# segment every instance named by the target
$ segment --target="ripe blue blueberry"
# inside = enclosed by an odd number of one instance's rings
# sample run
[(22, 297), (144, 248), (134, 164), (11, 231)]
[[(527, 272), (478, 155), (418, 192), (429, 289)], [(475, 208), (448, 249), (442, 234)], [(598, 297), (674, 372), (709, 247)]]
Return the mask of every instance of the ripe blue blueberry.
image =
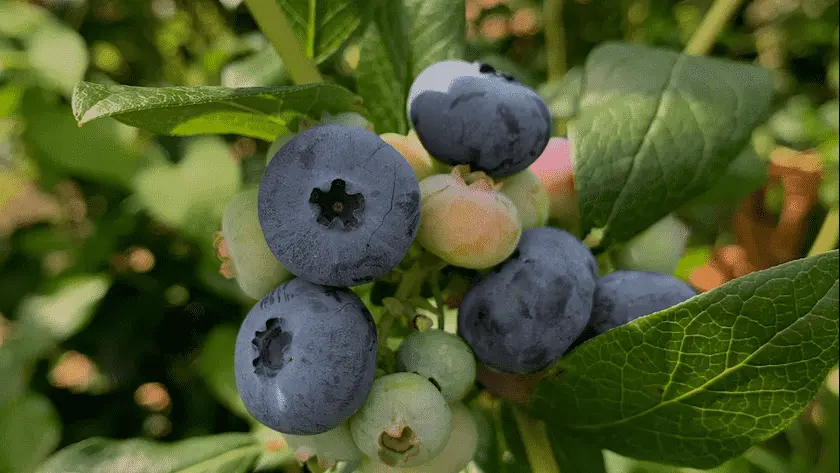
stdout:
[(592, 313), (589, 325), (595, 335), (600, 334), (636, 319), (674, 306), (696, 295), (696, 291), (684, 282), (671, 275), (659, 273), (627, 270), (619, 270), (600, 278), (597, 284)]
[(449, 402), (457, 401), (463, 398), (473, 386), (476, 378), (476, 365), (474, 357), (469, 347), (460, 337), (442, 330), (428, 330), (423, 332), (415, 331), (405, 338), (399, 348), (397, 355), (397, 368), (402, 371), (416, 373), (427, 378), (439, 388), (444, 398)]
[(377, 349), (376, 331), (372, 317), (359, 298), (349, 289), (319, 286), (297, 278), (280, 286), (257, 303), (250, 311), (240, 327), (235, 348), (235, 370), (237, 386), (242, 400), (249, 413), (262, 424), (282, 433), (297, 435), (312, 435), (325, 432), (345, 422), (365, 401), (374, 377)]
[(478, 360), (493, 369), (507, 373), (520, 374), (535, 372), (545, 368), (559, 358), (586, 327), (590, 317), (597, 274), (597, 265), (589, 249), (570, 233), (552, 228), (537, 228), (523, 232), (517, 251), (494, 271), (479, 279), (466, 294), (459, 308), (458, 319), (458, 332), (472, 348)]
[(497, 72), (489, 65), (452, 60), (434, 64), (419, 74), (409, 91), (408, 115), (423, 146), (437, 159), (450, 165), (467, 164), (474, 170), (480, 170), (493, 177), (503, 177), (515, 174), (525, 169), (539, 157), (548, 143), (551, 131), (551, 115), (546, 105), (537, 93), (509, 76)]
[(398, 151), (371, 132), (357, 127), (341, 125), (323, 125), (303, 131), (283, 146), (269, 163), (260, 184), (258, 209), (261, 226), (272, 253), (292, 273), (313, 283), (334, 286), (350, 286), (368, 283), (392, 270), (403, 258), (414, 241), (420, 221), (420, 189), (414, 171)]

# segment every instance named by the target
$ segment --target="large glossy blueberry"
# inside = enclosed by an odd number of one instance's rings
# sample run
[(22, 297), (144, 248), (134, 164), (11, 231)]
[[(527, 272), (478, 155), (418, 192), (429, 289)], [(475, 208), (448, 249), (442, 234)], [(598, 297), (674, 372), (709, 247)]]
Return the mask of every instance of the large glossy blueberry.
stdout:
[(319, 286), (297, 278), (280, 286), (257, 303), (246, 316), (238, 334), (235, 351), (235, 375), (240, 396), (249, 413), (261, 423), (279, 432), (296, 435), (312, 435), (325, 432), (343, 423), (364, 404), (373, 381), (376, 363), (377, 341), (373, 319), (361, 300), (349, 289)]
[(445, 61), (431, 66), (419, 74), (409, 92), (408, 112), (410, 120), (421, 142), (434, 158), (451, 165), (466, 164), (493, 177), (503, 177), (515, 174), (525, 169), (539, 157), (548, 143), (551, 132), (551, 117), (547, 106), (538, 94), (511, 77), (496, 71), (490, 66), (460, 61)]
[(517, 251), (494, 271), (478, 280), (465, 296), (459, 308), (458, 319), (458, 332), (470, 345), (478, 359), (488, 367), (507, 373), (520, 374), (535, 372), (547, 367), (563, 354), (586, 327), (591, 312), (597, 274), (597, 264), (586, 246), (571, 234), (552, 228), (537, 228), (523, 232)]
[(420, 221), (420, 195), (419, 184), (413, 170), (400, 153), (372, 132), (357, 127), (342, 125), (323, 125), (306, 130), (286, 143), (268, 165), (260, 184), (258, 208), (260, 223), (271, 252), (293, 274), (314, 283), (335, 286), (351, 286), (367, 283), (389, 272), (401, 261), (414, 241)]
[(672, 307), (696, 295), (696, 291), (686, 283), (669, 274), (628, 270), (620, 270), (609, 274), (598, 280), (589, 328), (597, 335), (641, 317)]

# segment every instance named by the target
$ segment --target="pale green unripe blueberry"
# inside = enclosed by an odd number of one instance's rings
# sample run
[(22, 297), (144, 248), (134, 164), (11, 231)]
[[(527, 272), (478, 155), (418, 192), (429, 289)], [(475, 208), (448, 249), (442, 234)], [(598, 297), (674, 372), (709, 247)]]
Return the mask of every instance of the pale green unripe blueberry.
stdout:
[(669, 274), (673, 274), (685, 250), (691, 232), (689, 227), (673, 215), (668, 215), (611, 253), (613, 264), (618, 269), (624, 269)]
[(232, 265), (233, 273), (242, 291), (250, 297), (258, 300), (293, 276), (277, 260), (270, 251), (260, 225), (257, 209), (258, 189), (254, 187), (238, 192), (227, 205), (222, 221), (221, 233)]
[(421, 182), (422, 207), (421, 222), (417, 237), (418, 243), (427, 250), (452, 265), (472, 269), (486, 269), (499, 264), (510, 256), (518, 244), (522, 229), (516, 207), (511, 200), (496, 190), (495, 186), (489, 178), (480, 178), (467, 185), (457, 166), (450, 174), (430, 176)]
[(427, 378), (440, 389), (442, 395), (449, 402), (457, 401), (463, 398), (474, 385), (476, 374), (476, 363), (473, 353), (465, 341), (458, 336), (441, 330), (428, 330), (423, 332), (415, 331), (405, 338), (400, 346), (397, 356), (397, 366), (400, 371), (416, 373)]
[(324, 112), (320, 121), (320, 125), (326, 125), (333, 124), (349, 126), (353, 126), (365, 129), (374, 133), (374, 128), (372, 124), (367, 121), (364, 117), (357, 113), (353, 112), (346, 112), (333, 115), (328, 112)]
[(350, 421), (351, 431), (356, 444), (363, 454), (389, 466), (409, 467), (422, 464), (440, 453), (449, 439), (452, 422), (452, 412), (438, 389), (427, 378), (411, 373), (395, 373), (375, 379), (365, 403)]
[(317, 457), (319, 465), (324, 468), (330, 468), (339, 461), (353, 461), (361, 459), (362, 455), (356, 446), (349, 428), (349, 423), (345, 423), (335, 428), (323, 433), (311, 436), (299, 436), (287, 434), (283, 435), (290, 448), (295, 452), (295, 458), (300, 462), (305, 462), (313, 457)]
[(280, 149), (289, 141), (297, 135), (297, 133), (289, 132), (279, 136), (272, 144), (269, 149), (266, 155), (266, 164), (268, 164)]
[(500, 192), (509, 198), (516, 206), (523, 230), (545, 226), (548, 222), (550, 202), (548, 190), (539, 178), (531, 170), (528, 169), (502, 180)]
[[(324, 112), (320, 121), (316, 121), (308, 118), (300, 121), (298, 131), (301, 132), (307, 129), (322, 125), (337, 124), (362, 128), (373, 132), (373, 125), (368, 122), (364, 117), (357, 113), (353, 112), (346, 112), (333, 115), (328, 112)], [(266, 155), (266, 163), (267, 165), (276, 154), (284, 145), (299, 133), (288, 132), (279, 136), (271, 145)]]
[(434, 458), (420, 465), (408, 468), (401, 468), (391, 467), (380, 462), (373, 458), (365, 458), (357, 472), (362, 473), (458, 473), (468, 466), (476, 451), (478, 442), (478, 432), (474, 416), (462, 403), (453, 403), (449, 405), (452, 413), (452, 426), (448, 442), (441, 452)]

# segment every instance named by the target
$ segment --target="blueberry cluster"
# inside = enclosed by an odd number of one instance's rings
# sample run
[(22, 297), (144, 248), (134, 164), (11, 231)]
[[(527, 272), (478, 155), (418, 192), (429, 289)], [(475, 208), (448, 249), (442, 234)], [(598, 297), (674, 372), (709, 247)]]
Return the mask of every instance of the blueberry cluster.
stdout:
[[(478, 367), (516, 374), (542, 371), (582, 340), (692, 297), (692, 289), (664, 274), (621, 271), (599, 278), (596, 262), (586, 246), (569, 232), (548, 226), (554, 193), (529, 166), (548, 151), (551, 120), (545, 104), (533, 90), (487, 65), (445, 60), (422, 72), (411, 87), (407, 111), (414, 128), (409, 134), (376, 134), (362, 117), (348, 113), (303, 124), (298, 132), (283, 135), (272, 145), (260, 186), (242, 191), (228, 204), (217, 243), (225, 274), (236, 278), (244, 293), (258, 300), (242, 322), (235, 347), (235, 380), (245, 408), (261, 423), (283, 434), (301, 463), (315, 457), (324, 468), (342, 461), (357, 461), (362, 472), (456, 473), (466, 467), (474, 454), (478, 436), (476, 420), (462, 402), (475, 388)], [(438, 328), (422, 327), (416, 314), (424, 304), (438, 311)], [(457, 334), (446, 330), (444, 302), (458, 308)], [(388, 330), (396, 323), (409, 331), (394, 350)], [(447, 287), (439, 286), (439, 274), (449, 274)]]
[(696, 295), (695, 291), (685, 283), (668, 274), (629, 270), (616, 271), (599, 278), (595, 259), (583, 243), (566, 231), (545, 227), (525, 231), (514, 254), (486, 275), (479, 277), (463, 298), (458, 314), (458, 332), (469, 344), (477, 357), (485, 366), (504, 373), (517, 374), (535, 373), (549, 366), (572, 348), (593, 337), (647, 315), (672, 307)]

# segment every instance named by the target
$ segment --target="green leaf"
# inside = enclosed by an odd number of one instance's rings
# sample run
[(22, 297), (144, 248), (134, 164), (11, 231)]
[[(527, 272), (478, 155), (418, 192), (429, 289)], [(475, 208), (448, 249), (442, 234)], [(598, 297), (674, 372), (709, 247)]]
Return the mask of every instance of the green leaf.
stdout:
[(253, 418), (247, 411), (241, 400), (236, 384), (234, 372), (234, 349), (236, 344), (237, 328), (232, 326), (218, 326), (211, 331), (204, 343), (200, 356), (199, 369), (205, 381), (219, 401), (232, 411), (245, 419), (253, 422)]
[(570, 472), (606, 473), (603, 454), (600, 448), (595, 444), (580, 436), (561, 429), (547, 429), (548, 438), (552, 448), (553, 455), (561, 473)]
[(558, 120), (568, 120), (575, 116), (580, 98), (584, 69), (580, 67), (574, 67), (567, 72), (562, 78), (556, 81), (547, 83), (540, 87), (538, 91), (545, 101), (553, 117)]
[(829, 382), (825, 383), (825, 387), (822, 391), (819, 397), (821, 411), (823, 415), (823, 423), (821, 429), (823, 447), (819, 464), (819, 473), (832, 473), (840, 470), (840, 448), (833, 448), (840, 443), (840, 405), (835, 385), (830, 387), (832, 376), (836, 382), (838, 373), (836, 366), (833, 371), (833, 376), (829, 375)]
[(79, 33), (59, 23), (49, 23), (30, 36), (26, 43), (26, 48), (29, 66), (36, 74), (42, 85), (57, 90), (70, 97), (76, 84), (83, 79), (89, 64), (90, 58), (85, 41)]
[(111, 284), (110, 278), (104, 275), (81, 275), (67, 278), (59, 282), (52, 292), (46, 294), (29, 296), (22, 301), (18, 311), (18, 319), (23, 327), (35, 327), (53, 341), (58, 342), (65, 340), (77, 333), (89, 322), (94, 313), (96, 308), (109, 289)]
[(746, 144), (753, 129), (767, 116), (772, 96), (772, 84), (769, 72), (757, 66), (706, 57), (686, 56), (672, 51), (644, 46), (608, 43), (594, 50), (587, 59), (578, 111), (569, 125), (569, 135), (573, 145), (576, 185), (580, 201), (583, 233), (601, 234), (598, 247), (626, 241), (678, 207), (712, 187)]
[(288, 444), (282, 434), (259, 423), (252, 419), (252, 425), (251, 432), (259, 443), (264, 446), (263, 451), (255, 466), (255, 471), (273, 471), (278, 470), (285, 471), (284, 467), (296, 462), (295, 451)]
[(34, 393), (28, 393), (23, 396), (9, 400), (0, 405), (0, 473), (24, 473), (33, 471), (58, 445), (61, 437), (61, 427), (56, 410), (48, 399), (42, 395)]
[(724, 173), (711, 188), (698, 197), (692, 200), (689, 205), (701, 204), (730, 203), (736, 203), (765, 184), (768, 178), (768, 161), (758, 155), (752, 145), (749, 145), (733, 160)]
[(292, 26), (299, 41), (308, 56), (319, 62), (326, 60), (341, 47), (350, 36), (365, 23), (370, 11), (371, 5), (371, 0), (276, 0), (283, 10)]
[(533, 412), (554, 427), (597, 440), (601, 447), (635, 458), (700, 468), (713, 467), (744, 452), (754, 444), (772, 436), (792, 422), (814, 396), (828, 372), (838, 362), (838, 250), (792, 262), (742, 277), (669, 309), (636, 320), (584, 343), (558, 364), (560, 373), (548, 376), (539, 384), (532, 403)]
[(262, 449), (252, 435), (235, 433), (204, 437), (199, 437), (168, 444), (150, 441), (143, 439), (115, 440), (96, 437), (68, 446), (54, 455), (38, 469), (35, 473), (113, 473), (118, 471), (122, 473), (243, 473), (250, 472)]
[(478, 442), (473, 461), (483, 473), (531, 473), (532, 469), (529, 464), (523, 440), (518, 430), (511, 406), (506, 405), (499, 401), (482, 401), (480, 397), (471, 408), (475, 418), (478, 431)]
[(410, 53), (406, 35), (406, 13), (402, 2), (383, 2), (375, 13), (373, 22), (367, 29), (360, 43), (360, 60), (356, 70), (358, 92), (364, 99), (365, 105), (369, 112), (376, 131), (381, 134), (392, 132), (406, 134), (408, 126), (404, 103), (408, 93), (410, 70)]
[(374, 15), (374, 21), (367, 30), (361, 42), (360, 62), (356, 70), (360, 94), (370, 110), (377, 133), (395, 132), (404, 134), (408, 128), (406, 113), (406, 100), (411, 83), (422, 70), (434, 63), (449, 59), (463, 59), (465, 55), (465, 6), (463, 0), (408, 0), (404, 2), (388, 1), (379, 3)]
[(188, 143), (182, 160), (176, 165), (167, 163), (147, 168), (138, 174), (135, 180), (135, 192), (138, 199), (151, 215), (168, 225), (198, 239), (206, 238), (209, 242), (211, 233), (219, 229), (225, 206), (238, 190), (241, 183), (241, 168), (234, 160), (223, 140), (217, 137), (199, 137)]
[(0, 377), (3, 381), (0, 385), (0, 406), (8, 400), (23, 393), (26, 389), (27, 385), (27, 368), (31, 365), (18, 359), (14, 343), (15, 338), (4, 340), (2, 349), (0, 349)]
[(405, 0), (410, 28), (408, 37), (410, 41), (412, 71), (411, 82), (422, 70), (435, 63), (449, 59), (464, 59), (466, 52), (466, 9), (464, 0)]
[(505, 402), (500, 402), (498, 417), (498, 422), (499, 432), (506, 448), (502, 456), (502, 461), (504, 465), (503, 471), (513, 473), (531, 473), (535, 468), (529, 464), (526, 448), (516, 422), (514, 411), (512, 406)]
[(230, 63), (223, 68), (221, 76), (221, 85), (230, 88), (267, 86), (282, 82), (286, 75), (283, 62), (274, 48), (269, 44), (264, 44), (260, 50), (246, 57)]
[(117, 85), (107, 85), (82, 82), (77, 86), (73, 96), (73, 113), (80, 126), (101, 117), (112, 117), (126, 124), (163, 135), (236, 134), (272, 141), (278, 136), (296, 127), (296, 121), (301, 118), (320, 119), (324, 111), (334, 114), (350, 111), (362, 112), (358, 97), (340, 86), (328, 84), (314, 84), (298, 86), (244, 88), (236, 89), (209, 86), (148, 88)]
[(26, 122), (26, 127), (23, 135), (29, 150), (44, 167), (51, 167), (75, 177), (116, 184), (126, 188), (130, 187), (132, 178), (141, 166), (135, 139), (136, 130), (114, 121), (98, 121), (80, 129), (71, 115), (71, 110), (65, 105), (48, 103), (41, 97), (34, 94), (29, 94), (23, 99), (22, 114)]

